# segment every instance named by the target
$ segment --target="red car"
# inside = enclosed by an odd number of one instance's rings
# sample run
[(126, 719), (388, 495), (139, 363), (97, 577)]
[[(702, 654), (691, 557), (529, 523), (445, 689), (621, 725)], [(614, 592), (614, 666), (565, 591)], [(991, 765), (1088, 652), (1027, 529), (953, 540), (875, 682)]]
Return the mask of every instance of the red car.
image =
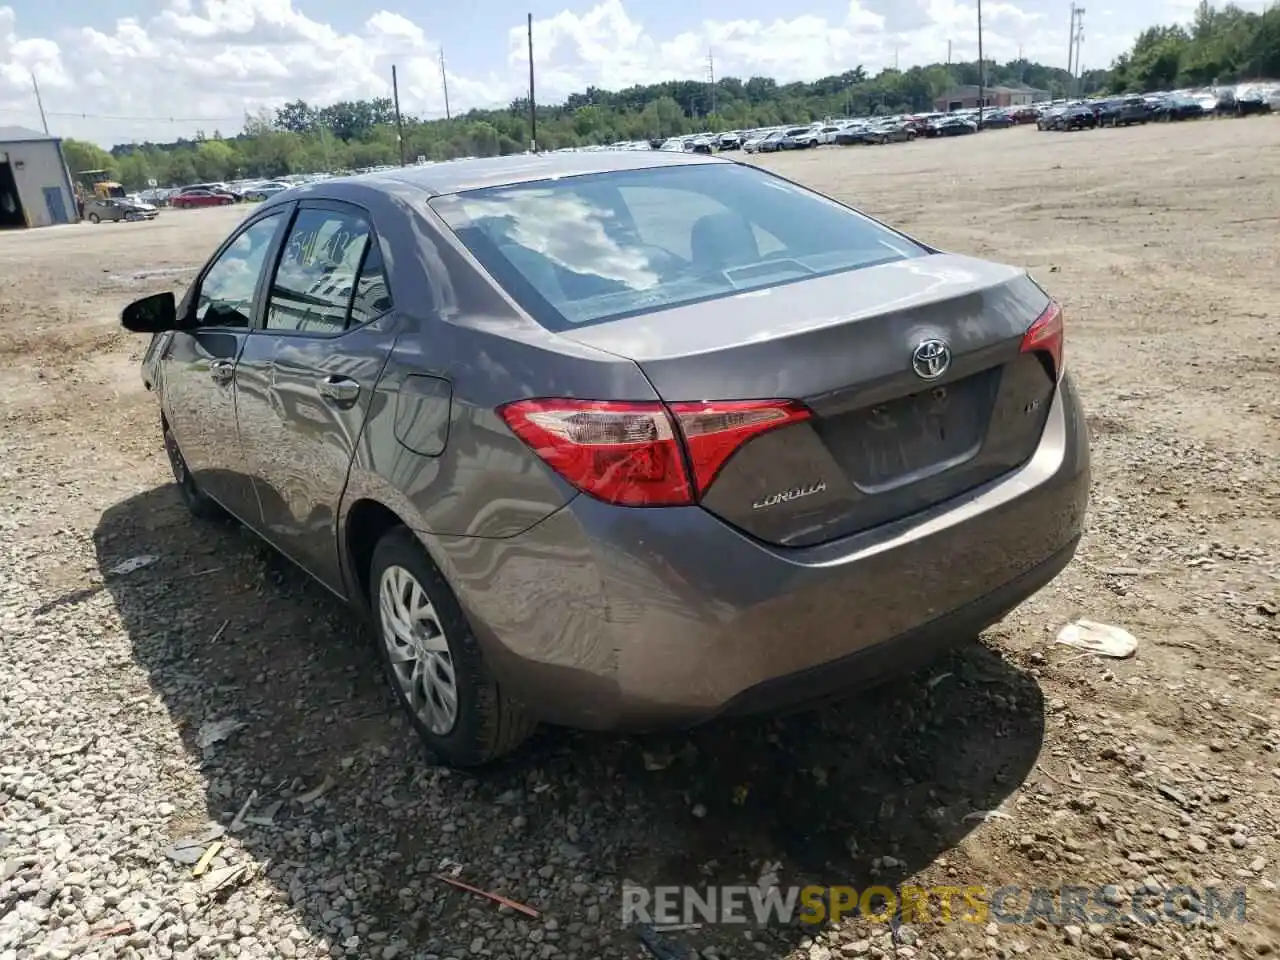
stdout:
[(171, 205), (178, 209), (199, 207), (228, 205), (235, 202), (235, 198), (230, 195), (202, 189), (193, 189), (179, 194), (172, 199)]

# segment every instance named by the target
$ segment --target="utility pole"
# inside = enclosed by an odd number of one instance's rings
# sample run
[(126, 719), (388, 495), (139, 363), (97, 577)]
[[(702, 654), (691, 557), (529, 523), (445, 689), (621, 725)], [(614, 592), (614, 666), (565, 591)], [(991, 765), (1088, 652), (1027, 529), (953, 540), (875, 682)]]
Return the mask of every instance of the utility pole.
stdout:
[(1074, 46), (1074, 71), (1073, 76), (1076, 81), (1076, 94), (1080, 95), (1082, 91), (1082, 75), (1080, 53), (1081, 42), (1084, 35), (1084, 20), (1085, 8), (1077, 6), (1075, 10), (1075, 32), (1073, 40)]
[(899, 70), (899, 47), (895, 43), (894, 56), (894, 70), (897, 71)]
[(440, 48), (439, 58), (445, 108), (447, 120), (451, 119), (446, 69), (443, 49)]
[(1067, 71), (1070, 77), (1074, 77), (1074, 72), (1073, 68), (1074, 62), (1076, 42), (1076, 31), (1077, 9), (1076, 5), (1073, 1), (1070, 8), (1069, 50), (1068, 54)]
[(31, 72), (31, 78), (35, 97), (40, 114), (44, 133), (47, 135), (49, 131), (47, 120), (37, 79), (35, 73)]
[(716, 115), (716, 86), (713, 55), (709, 53), (707, 59), (709, 91), (711, 108), (710, 113)]
[(977, 0), (977, 24), (979, 83), (978, 98), (978, 129), (982, 129), (984, 114), (986, 84), (985, 63), (983, 51), (982, 9), (981, 0)]
[(395, 114), (400, 165), (405, 167), (405, 146), (403, 134), (402, 118), (398, 94), (398, 86), (396, 66), (392, 65), (393, 102)]
[(528, 55), (529, 63), (529, 103), (531, 138), (530, 143), (530, 153), (537, 153), (536, 140), (536, 110), (534, 72), (534, 59), (532, 21), (532, 13), (527, 13), (527, 22)]
[(947, 44), (947, 61), (946, 61), (948, 68), (952, 65), (952, 41), (948, 39)]

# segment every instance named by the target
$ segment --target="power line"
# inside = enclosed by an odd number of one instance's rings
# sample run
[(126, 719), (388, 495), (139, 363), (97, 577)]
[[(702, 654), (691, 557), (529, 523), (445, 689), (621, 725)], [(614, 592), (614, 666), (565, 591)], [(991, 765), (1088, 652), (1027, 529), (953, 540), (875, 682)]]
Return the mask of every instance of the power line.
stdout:
[(68, 112), (48, 111), (47, 116), (54, 117), (103, 120), (123, 122), (155, 122), (190, 123), (242, 122), (244, 118), (243, 114), (237, 117), (204, 117), (138, 116), (109, 115), (81, 112)]

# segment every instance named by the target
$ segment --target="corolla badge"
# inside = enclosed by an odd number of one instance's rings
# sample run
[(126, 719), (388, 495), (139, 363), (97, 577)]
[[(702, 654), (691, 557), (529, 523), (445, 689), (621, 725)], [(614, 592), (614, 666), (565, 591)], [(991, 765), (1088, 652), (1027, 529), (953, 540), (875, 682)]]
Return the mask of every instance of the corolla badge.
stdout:
[(795, 487), (769, 495), (753, 503), (752, 509), (756, 510), (774, 506), (781, 503), (786, 503), (826, 491), (825, 481), (819, 480), (808, 485)]

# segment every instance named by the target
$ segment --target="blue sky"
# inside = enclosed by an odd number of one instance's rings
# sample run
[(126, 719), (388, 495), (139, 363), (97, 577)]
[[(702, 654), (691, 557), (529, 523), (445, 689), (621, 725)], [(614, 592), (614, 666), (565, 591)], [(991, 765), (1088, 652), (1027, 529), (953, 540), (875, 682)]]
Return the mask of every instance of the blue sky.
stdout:
[[(52, 131), (106, 144), (238, 129), (244, 114), (299, 98), (315, 103), (389, 94), (391, 63), (398, 65), (402, 105), (406, 112), (429, 116), (444, 114), (438, 52), (445, 50), (453, 109), (504, 103), (526, 89), (525, 16), (534, 14), (538, 100), (552, 102), (591, 84), (612, 88), (639, 82), (705, 77), (710, 53), (718, 75), (768, 75), (780, 80), (809, 79), (862, 65), (870, 70), (945, 59), (949, 40), (956, 60), (976, 58), (975, 0), (510, 0), (447, 4), (382, 0), (0, 0), (0, 124), (40, 125), (31, 86), (32, 72), (39, 78)], [(1065, 66), (1070, 0), (983, 0), (985, 52), (1003, 61), (1023, 53), (1032, 60)], [(1149, 24), (1189, 19), (1197, 0), (1089, 0), (1082, 60), (1085, 67), (1107, 64)], [(1242, 0), (1245, 8), (1262, 9), (1266, 0)]]

